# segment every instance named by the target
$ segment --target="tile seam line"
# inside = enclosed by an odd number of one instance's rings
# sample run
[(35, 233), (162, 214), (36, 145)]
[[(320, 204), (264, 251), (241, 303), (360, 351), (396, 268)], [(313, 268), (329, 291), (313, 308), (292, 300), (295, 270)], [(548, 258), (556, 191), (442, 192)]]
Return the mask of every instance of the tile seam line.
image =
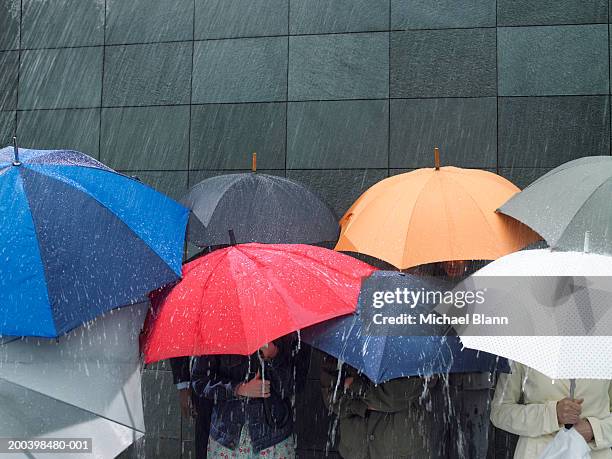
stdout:
[(74, 107), (32, 108), (0, 109), (0, 112), (25, 112), (38, 111), (95, 110), (100, 108), (105, 109), (142, 108), (185, 107), (211, 106), (226, 105), (244, 105), (298, 103), (355, 102), (398, 100), (399, 101), (419, 101), (445, 99), (491, 99), (496, 97), (500, 99), (523, 98), (580, 98), (610, 96), (610, 93), (604, 93), (578, 94), (551, 94), (529, 95), (503, 95), (465, 96), (442, 96), (408, 97), (370, 98), (334, 99), (306, 99), (263, 101), (229, 102), (209, 102), (158, 104), (128, 105), (119, 105)]
[(104, 43), (89, 45), (57, 46), (51, 47), (35, 47), (14, 49), (0, 49), (0, 52), (11, 51), (27, 51), (50, 50), (91, 48), (106, 46), (107, 47), (130, 46), (162, 44), (199, 42), (265, 38), (304, 37), (313, 37), (343, 35), (357, 35), (381, 33), (408, 32), (431, 31), (462, 30), (473, 30), (503, 28), (563, 27), (574, 26), (587, 26), (608, 25), (604, 22), (590, 22), (586, 23), (543, 24), (500, 25), (492, 26), (447, 27), (435, 28), (424, 28), (390, 29), (386, 30), (382, 29), (358, 31), (328, 32), (314, 33), (292, 34), (287, 35), (283, 34), (261, 35), (228, 37), (208, 38), (200, 38), (192, 40), (173, 40), (118, 43)]

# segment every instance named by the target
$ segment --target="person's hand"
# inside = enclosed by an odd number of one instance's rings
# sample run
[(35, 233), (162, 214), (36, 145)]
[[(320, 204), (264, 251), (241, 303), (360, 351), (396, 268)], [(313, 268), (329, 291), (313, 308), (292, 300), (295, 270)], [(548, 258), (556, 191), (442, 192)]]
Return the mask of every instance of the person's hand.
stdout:
[(574, 423), (574, 428), (577, 432), (581, 434), (585, 440), (585, 441), (590, 442), (593, 438), (594, 434), (593, 433), (592, 427), (590, 423), (587, 419), (584, 418), (579, 420), (575, 425)]
[(279, 351), (277, 346), (272, 342), (271, 342), (259, 348), (259, 353), (260, 351), (261, 355), (264, 360), (268, 360), (272, 359), (276, 357)]
[(270, 381), (266, 380), (262, 380), (259, 370), (253, 379), (247, 382), (242, 383), (236, 387), (236, 394), (240, 396), (252, 398), (266, 398), (270, 397)]
[(354, 378), (352, 377), (346, 377), (344, 381), (344, 389), (345, 391), (349, 389), (352, 384), (354, 380)]
[(579, 421), (582, 408), (583, 399), (578, 399), (574, 400), (567, 398), (565, 398), (557, 402), (556, 409), (558, 422), (561, 424), (575, 424)]
[(195, 412), (195, 408), (193, 405), (191, 395), (191, 388), (186, 388), (179, 390), (179, 400), (182, 416), (185, 418), (195, 417), (196, 413)]

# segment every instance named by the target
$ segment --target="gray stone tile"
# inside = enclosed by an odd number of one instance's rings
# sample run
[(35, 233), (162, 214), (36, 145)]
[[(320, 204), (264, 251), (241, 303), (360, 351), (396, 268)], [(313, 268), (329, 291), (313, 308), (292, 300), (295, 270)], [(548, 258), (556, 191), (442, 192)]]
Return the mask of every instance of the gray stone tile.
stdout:
[(113, 168), (121, 170), (186, 170), (188, 162), (189, 116), (189, 106), (168, 106), (163, 107), (111, 108), (102, 110), (102, 124), (101, 161)]
[(525, 188), (537, 179), (554, 168), (516, 167), (512, 168), (500, 168), (499, 174), (513, 183), (521, 189)]
[(497, 0), (497, 20), (499, 26), (532, 25), (570, 24), (593, 23), (608, 23), (608, 7), (607, 0), (540, 0), (536, 1), (530, 0)]
[(195, 34), (196, 40), (221, 38), (281, 35), (286, 35), (288, 30), (288, 0), (196, 0), (195, 25)]
[(496, 27), (496, 0), (463, 0), (459, 2), (455, 0), (391, 0), (391, 29), (425, 29), (448, 28), (491, 27)]
[(104, 106), (185, 104), (190, 102), (190, 75), (192, 51), (192, 43), (160, 43), (156, 44), (116, 46), (106, 47), (104, 74)]
[[(178, 201), (186, 194), (187, 191), (188, 171), (129, 171), (124, 174), (137, 177), (139, 180), (160, 192)], [(162, 371), (164, 368), (160, 368)]]
[(339, 169), (337, 170), (287, 170), (287, 178), (301, 182), (319, 195), (335, 212), (338, 217), (342, 216), (350, 206), (364, 191), (377, 182), (387, 177), (387, 169), (361, 169), (345, 170)]
[(18, 138), (21, 144), (30, 148), (47, 149), (71, 149), (85, 153), (98, 159), (99, 142), (100, 109), (76, 109), (74, 110), (45, 110), (23, 111), (18, 113)]
[(386, 98), (388, 94), (388, 55), (389, 35), (385, 32), (375, 33), (345, 34), (314, 36), (298, 36), (290, 37), (289, 62), (289, 100), (359, 99), (364, 98)]
[(0, 148), (12, 144), (12, 138), (15, 134), (15, 111), (5, 111), (0, 113)]
[(106, 0), (106, 44), (144, 43), (168, 41), (189, 40), (193, 39), (193, 13), (194, 9), (193, 0), (157, 0), (153, 1), (147, 0)]
[(137, 445), (132, 445), (117, 457), (117, 459), (141, 459), (145, 458), (182, 459), (181, 452), (181, 442), (179, 439), (159, 437), (148, 433), (139, 441)]
[(432, 30), (397, 32), (391, 33), (390, 46), (391, 62), (391, 97), (455, 97), (496, 96), (495, 29), (478, 29), (454, 30)]
[[(172, 372), (152, 370), (144, 370), (142, 376), (142, 384), (144, 415), (146, 431), (148, 436), (161, 437), (175, 439), (180, 439), (180, 406), (178, 396), (178, 391), (173, 383)], [(147, 438), (144, 444), (148, 443), (149, 438)]]
[(18, 105), (20, 109), (81, 108), (87, 108), (99, 106), (100, 102), (103, 47), (89, 47), (85, 48), (72, 48), (23, 51), (20, 66), (19, 97)]
[[(144, 368), (148, 369), (166, 371), (171, 371), (171, 366), (169, 360), (166, 359), (148, 364), (145, 364)], [(137, 175), (143, 173), (141, 172), (134, 172), (130, 174), (133, 175)]]
[(191, 443), (195, 438), (195, 418), (189, 418), (181, 417), (181, 439), (184, 441), (188, 441)]
[(413, 168), (433, 166), (433, 150), (437, 145), (440, 149), (442, 164), (463, 167), (495, 167), (497, 152), (497, 99), (493, 97), (489, 98), (412, 99), (391, 101), (390, 152), (390, 168)]
[(290, 0), (290, 34), (313, 34), (376, 31), (387, 30), (389, 23), (389, 0)]
[(17, 98), (18, 73), (19, 67), (19, 51), (7, 51), (5, 52), (0, 52), (0, 81), (0, 110), (13, 110), (16, 108)]
[(498, 57), (499, 95), (507, 96), (516, 95), (564, 95), (609, 93), (609, 70), (608, 27), (604, 25), (587, 25), (581, 26), (518, 27), (498, 28)]
[(258, 153), (257, 162), (259, 168), (285, 168), (286, 103), (257, 103), (255, 104), (216, 104), (192, 106), (190, 169), (247, 169), (251, 167), (253, 151)]
[(105, 4), (104, 0), (56, 0), (52, 1), (30, 0), (22, 0), (22, 48), (42, 48), (102, 45), (104, 40), (104, 16)]
[(20, 11), (20, 0), (3, 0), (0, 4), (0, 50), (6, 50), (17, 49), (19, 46), (19, 33)]
[(345, 164), (357, 168), (387, 168), (388, 134), (388, 101), (366, 101), (293, 102), (288, 105), (288, 118), (287, 169), (321, 169), (338, 167), (339, 164)]
[(610, 155), (610, 109), (608, 96), (585, 96), (581, 97), (561, 97), (499, 98), (499, 167), (554, 167), (577, 157), (593, 155)]
[(188, 441), (182, 441), (181, 459), (196, 459), (196, 457), (195, 442), (190, 440)]
[(287, 37), (266, 37), (195, 42), (192, 103), (253, 102), (285, 100), (287, 87)]

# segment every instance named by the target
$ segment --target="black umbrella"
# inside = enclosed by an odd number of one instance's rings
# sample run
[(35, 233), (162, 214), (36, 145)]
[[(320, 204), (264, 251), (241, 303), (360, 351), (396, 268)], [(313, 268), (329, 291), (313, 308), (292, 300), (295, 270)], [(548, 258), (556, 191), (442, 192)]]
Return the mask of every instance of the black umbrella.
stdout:
[(339, 233), (338, 220), (332, 211), (316, 194), (297, 182), (281, 177), (257, 173), (253, 157), (253, 172), (221, 175), (207, 179), (193, 186), (181, 202), (192, 210), (188, 230), (188, 239), (200, 248), (228, 244), (228, 231), (232, 228), (237, 244), (252, 242), (269, 243), (294, 243), (313, 244), (336, 241)]

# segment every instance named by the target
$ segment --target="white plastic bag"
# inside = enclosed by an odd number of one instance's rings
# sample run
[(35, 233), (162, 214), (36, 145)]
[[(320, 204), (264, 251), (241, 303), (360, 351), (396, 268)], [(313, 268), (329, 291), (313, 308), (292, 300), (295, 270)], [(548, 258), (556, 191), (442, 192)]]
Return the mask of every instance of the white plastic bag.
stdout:
[(563, 428), (547, 446), (538, 459), (591, 459), (590, 448), (585, 440), (574, 428), (568, 429)]

